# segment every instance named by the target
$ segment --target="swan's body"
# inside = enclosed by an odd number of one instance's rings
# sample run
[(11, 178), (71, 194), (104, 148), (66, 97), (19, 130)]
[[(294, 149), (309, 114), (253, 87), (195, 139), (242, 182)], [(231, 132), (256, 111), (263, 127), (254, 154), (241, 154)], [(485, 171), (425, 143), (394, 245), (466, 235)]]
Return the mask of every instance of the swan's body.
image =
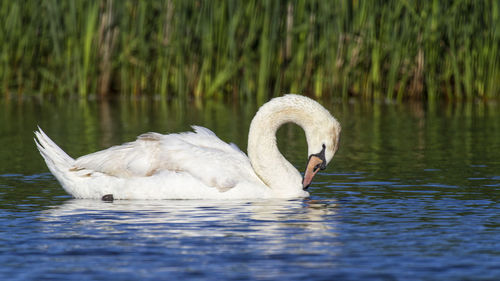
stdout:
[[(147, 133), (138, 137), (136, 141), (113, 147), (74, 159), (70, 157), (62, 150), (40, 129), (36, 134), (37, 146), (49, 169), (67, 192), (77, 198), (85, 198), (100, 199), (104, 196), (111, 194), (114, 199), (221, 199), (244, 198), (297, 197), (309, 196), (305, 190), (320, 167), (324, 168), (331, 159), (338, 148), (340, 125), (330, 113), (316, 102), (306, 97), (295, 95), (288, 95), (272, 100), (261, 107), (252, 121), (250, 128), (248, 146), (248, 157), (234, 145), (223, 142), (211, 131), (203, 127), (193, 126), (194, 132), (163, 135), (155, 133)], [(304, 178), (280, 153), (276, 144), (275, 133), (281, 125), (289, 122), (295, 122), (305, 130), (308, 143), (309, 160)]]

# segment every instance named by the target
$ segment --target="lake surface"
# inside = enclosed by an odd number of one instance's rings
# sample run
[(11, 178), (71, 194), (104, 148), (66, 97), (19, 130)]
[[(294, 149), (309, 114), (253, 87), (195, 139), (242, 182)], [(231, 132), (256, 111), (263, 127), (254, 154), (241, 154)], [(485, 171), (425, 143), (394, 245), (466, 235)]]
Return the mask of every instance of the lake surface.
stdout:
[[(500, 274), (500, 106), (496, 104), (408, 105), (323, 102), (343, 125), (341, 147), (328, 169), (319, 174), (310, 188), (311, 198), (291, 200), (220, 201), (186, 200), (158, 201), (121, 201), (107, 202), (71, 199), (48, 171), (33, 142), (33, 132), (38, 125), (70, 155), (75, 157), (128, 141), (147, 131), (172, 132), (189, 130), (189, 124), (207, 126), (224, 140), (233, 142), (246, 151), (247, 130), (257, 107), (252, 103), (232, 104), (207, 103), (199, 106), (146, 100), (113, 102), (106, 104), (80, 102), (0, 101), (0, 250), (0, 280), (7, 280), (159, 280), (253, 280), (257, 279), (308, 280), (499, 280)], [(307, 160), (304, 135), (297, 126), (287, 125), (278, 132), (280, 150), (302, 171)]]

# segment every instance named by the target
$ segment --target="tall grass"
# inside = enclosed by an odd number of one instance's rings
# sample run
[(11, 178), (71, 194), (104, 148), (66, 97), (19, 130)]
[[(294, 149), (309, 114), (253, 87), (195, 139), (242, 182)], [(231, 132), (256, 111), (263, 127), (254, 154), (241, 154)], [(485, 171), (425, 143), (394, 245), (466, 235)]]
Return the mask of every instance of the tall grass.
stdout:
[(273, 95), (288, 92), (298, 92), (316, 96), (349, 97), (353, 96), (369, 99), (488, 99), (500, 97), (500, 15), (500, 2), (493, 0), (478, 1), (470, 0), (442, 1), (435, 0), (367, 1), (348, 0), (336, 1), (309, 0), (267, 1), (250, 0), (246, 1), (191, 1), (177, 0), (151, 1), (115, 0), (87, 1), (29, 0), (29, 1), (0, 1), (0, 85), (4, 96), (20, 95), (91, 96), (107, 97), (112, 95), (176, 97), (181, 99), (248, 98), (262, 101)]

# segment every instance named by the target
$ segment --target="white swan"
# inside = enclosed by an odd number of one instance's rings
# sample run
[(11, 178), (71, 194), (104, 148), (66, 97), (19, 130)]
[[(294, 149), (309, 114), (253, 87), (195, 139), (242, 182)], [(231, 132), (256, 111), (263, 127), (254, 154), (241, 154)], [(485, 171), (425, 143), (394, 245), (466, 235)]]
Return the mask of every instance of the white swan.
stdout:
[[(211, 131), (203, 127), (193, 126), (194, 132), (163, 135), (156, 133), (147, 133), (139, 136), (136, 141), (113, 147), (74, 159), (69, 156), (61, 149), (40, 129), (36, 133), (35, 142), (49, 169), (66, 191), (76, 198), (104, 199), (227, 199), (288, 197), (305, 197), (310, 195), (305, 191), (320, 168), (324, 169), (333, 157), (339, 146), (340, 125), (332, 115), (318, 103), (309, 98), (297, 95), (286, 95), (271, 100), (260, 108), (251, 122), (248, 143), (248, 158), (236, 145), (223, 142)], [(285, 159), (278, 150), (275, 135), (278, 128), (283, 124), (289, 122), (296, 123), (304, 129), (307, 140), (309, 157), (303, 179), (296, 168)]]

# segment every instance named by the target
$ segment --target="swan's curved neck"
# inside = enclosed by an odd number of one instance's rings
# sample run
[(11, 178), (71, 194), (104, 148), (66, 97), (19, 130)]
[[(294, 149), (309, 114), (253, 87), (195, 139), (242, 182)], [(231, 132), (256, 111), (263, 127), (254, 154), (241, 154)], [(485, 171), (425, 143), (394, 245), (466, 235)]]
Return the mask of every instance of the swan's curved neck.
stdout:
[(286, 160), (279, 150), (276, 141), (276, 132), (281, 125), (291, 122), (300, 126), (305, 130), (307, 139), (312, 133), (310, 127), (305, 125), (314, 121), (297, 106), (293, 104), (274, 103), (270, 102), (261, 108), (254, 117), (250, 126), (248, 144), (248, 155), (252, 165), (256, 173), (266, 185), (267, 185), (275, 192), (283, 194), (303, 194), (302, 185), (302, 177), (298, 170), (289, 162)]

